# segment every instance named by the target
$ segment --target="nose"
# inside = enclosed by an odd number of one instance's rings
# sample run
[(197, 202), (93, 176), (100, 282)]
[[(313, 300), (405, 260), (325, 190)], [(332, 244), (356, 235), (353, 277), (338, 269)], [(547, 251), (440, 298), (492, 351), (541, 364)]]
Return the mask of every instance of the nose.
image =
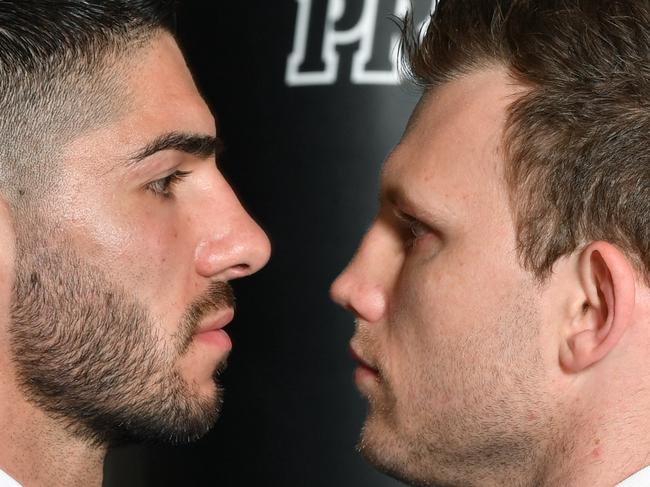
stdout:
[(332, 284), (330, 290), (330, 296), (336, 303), (355, 314), (359, 318), (368, 322), (377, 322), (383, 318), (387, 309), (389, 282), (389, 268), (391, 264), (381, 246), (379, 231), (376, 227), (370, 230), (362, 241), (356, 254), (348, 265)]
[(206, 226), (203, 234), (196, 247), (195, 256), (195, 261), (197, 273), (205, 277), (220, 281), (227, 281), (253, 274), (266, 265), (270, 256), (271, 246), (267, 235), (245, 210), (229, 186), (225, 184), (214, 197), (216, 201), (210, 206), (212, 215), (210, 224)]

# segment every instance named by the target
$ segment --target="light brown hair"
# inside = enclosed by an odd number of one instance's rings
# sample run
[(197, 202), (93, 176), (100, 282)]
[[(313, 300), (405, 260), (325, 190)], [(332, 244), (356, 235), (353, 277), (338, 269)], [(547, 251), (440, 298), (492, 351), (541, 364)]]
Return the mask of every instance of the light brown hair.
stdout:
[(440, 0), (423, 37), (413, 28), (411, 18), (407, 17), (402, 36), (403, 61), (408, 75), (427, 91), (478, 69), (495, 65), (505, 67), (522, 89), (522, 95), (510, 105), (504, 134), (505, 174), (517, 229), (519, 249), (523, 264), (541, 278), (548, 275), (557, 259), (574, 251), (590, 241), (606, 240), (622, 248), (646, 277), (650, 276), (650, 0)]

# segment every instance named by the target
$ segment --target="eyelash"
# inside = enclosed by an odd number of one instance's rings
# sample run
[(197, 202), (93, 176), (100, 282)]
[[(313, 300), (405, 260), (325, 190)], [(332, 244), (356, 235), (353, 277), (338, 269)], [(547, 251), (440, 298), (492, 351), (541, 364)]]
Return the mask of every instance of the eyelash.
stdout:
[(426, 225), (416, 219), (412, 219), (409, 223), (409, 230), (413, 239), (416, 240), (421, 237), (429, 231)]
[(408, 248), (413, 247), (419, 238), (420, 238), (430, 231), (429, 227), (415, 218), (402, 212), (396, 212), (397, 217), (403, 225), (408, 234), (405, 239), (405, 242)]
[(165, 177), (151, 182), (147, 184), (146, 188), (156, 195), (166, 198), (173, 196), (173, 188), (185, 178), (191, 174), (191, 171), (182, 171), (178, 170)]

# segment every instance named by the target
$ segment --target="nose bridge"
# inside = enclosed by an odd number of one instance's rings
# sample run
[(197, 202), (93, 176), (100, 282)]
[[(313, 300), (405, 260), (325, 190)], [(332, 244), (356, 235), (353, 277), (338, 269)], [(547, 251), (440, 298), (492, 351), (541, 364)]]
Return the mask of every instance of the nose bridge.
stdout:
[(197, 272), (206, 277), (224, 281), (248, 275), (258, 271), (267, 263), (270, 256), (270, 241), (265, 233), (244, 208), (230, 186), (224, 181), (219, 187), (208, 195), (200, 210), (203, 223), (199, 226), (200, 230), (197, 240), (195, 256)]
[(393, 279), (396, 255), (392, 255), (390, 242), (386, 241), (388, 237), (380, 222), (375, 222), (364, 237), (356, 253), (349, 264), (333, 283), (331, 289), (332, 298), (340, 305), (349, 309), (363, 319), (370, 322), (378, 321), (383, 317), (386, 310)]

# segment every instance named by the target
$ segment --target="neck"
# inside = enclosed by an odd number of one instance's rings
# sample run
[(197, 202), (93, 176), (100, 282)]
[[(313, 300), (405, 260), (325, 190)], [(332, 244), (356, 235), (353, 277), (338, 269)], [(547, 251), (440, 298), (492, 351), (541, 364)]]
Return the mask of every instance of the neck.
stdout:
[[(576, 400), (571, 412), (565, 415), (573, 424), (573, 428), (567, 428), (567, 437), (558, 452), (555, 464), (547, 472), (546, 481), (540, 484), (546, 487), (580, 487), (586, 485), (597, 487), (612, 487), (650, 464), (650, 430), (648, 426), (647, 411), (650, 411), (650, 391), (635, 389), (631, 384), (625, 385), (619, 376), (599, 382), (591, 391), (586, 390), (583, 397), (591, 397), (587, 400)], [(580, 409), (580, 404), (591, 404), (589, 408)]]
[(548, 434), (538, 442), (538, 450), (529, 452), (530, 463), (513, 465), (511, 469), (497, 468), (470, 485), (482, 486), (547, 487), (613, 487), (650, 464), (650, 424), (647, 419), (650, 408), (650, 387), (640, 387), (634, 379), (627, 382), (618, 368), (611, 374), (599, 374), (591, 385), (588, 379), (575, 389), (572, 400), (568, 399), (568, 390), (558, 412), (558, 419), (548, 426)]
[(585, 441), (581, 444), (576, 444), (576, 448), (569, 459), (565, 460), (562, 466), (553, 473), (543, 485), (547, 487), (580, 487), (586, 485), (597, 487), (612, 487), (650, 464), (650, 446), (647, 436), (643, 436), (637, 431), (630, 431), (623, 427), (615, 431), (615, 435), (608, 434), (616, 423), (609, 423), (607, 428), (598, 431), (594, 429), (590, 435), (584, 437)]
[(24, 486), (35, 487), (100, 487), (102, 482), (103, 462), (106, 451), (105, 447), (90, 444), (71, 435), (60, 422), (51, 418), (41, 410), (25, 400), (10, 381), (0, 378), (0, 449), (0, 468)]

